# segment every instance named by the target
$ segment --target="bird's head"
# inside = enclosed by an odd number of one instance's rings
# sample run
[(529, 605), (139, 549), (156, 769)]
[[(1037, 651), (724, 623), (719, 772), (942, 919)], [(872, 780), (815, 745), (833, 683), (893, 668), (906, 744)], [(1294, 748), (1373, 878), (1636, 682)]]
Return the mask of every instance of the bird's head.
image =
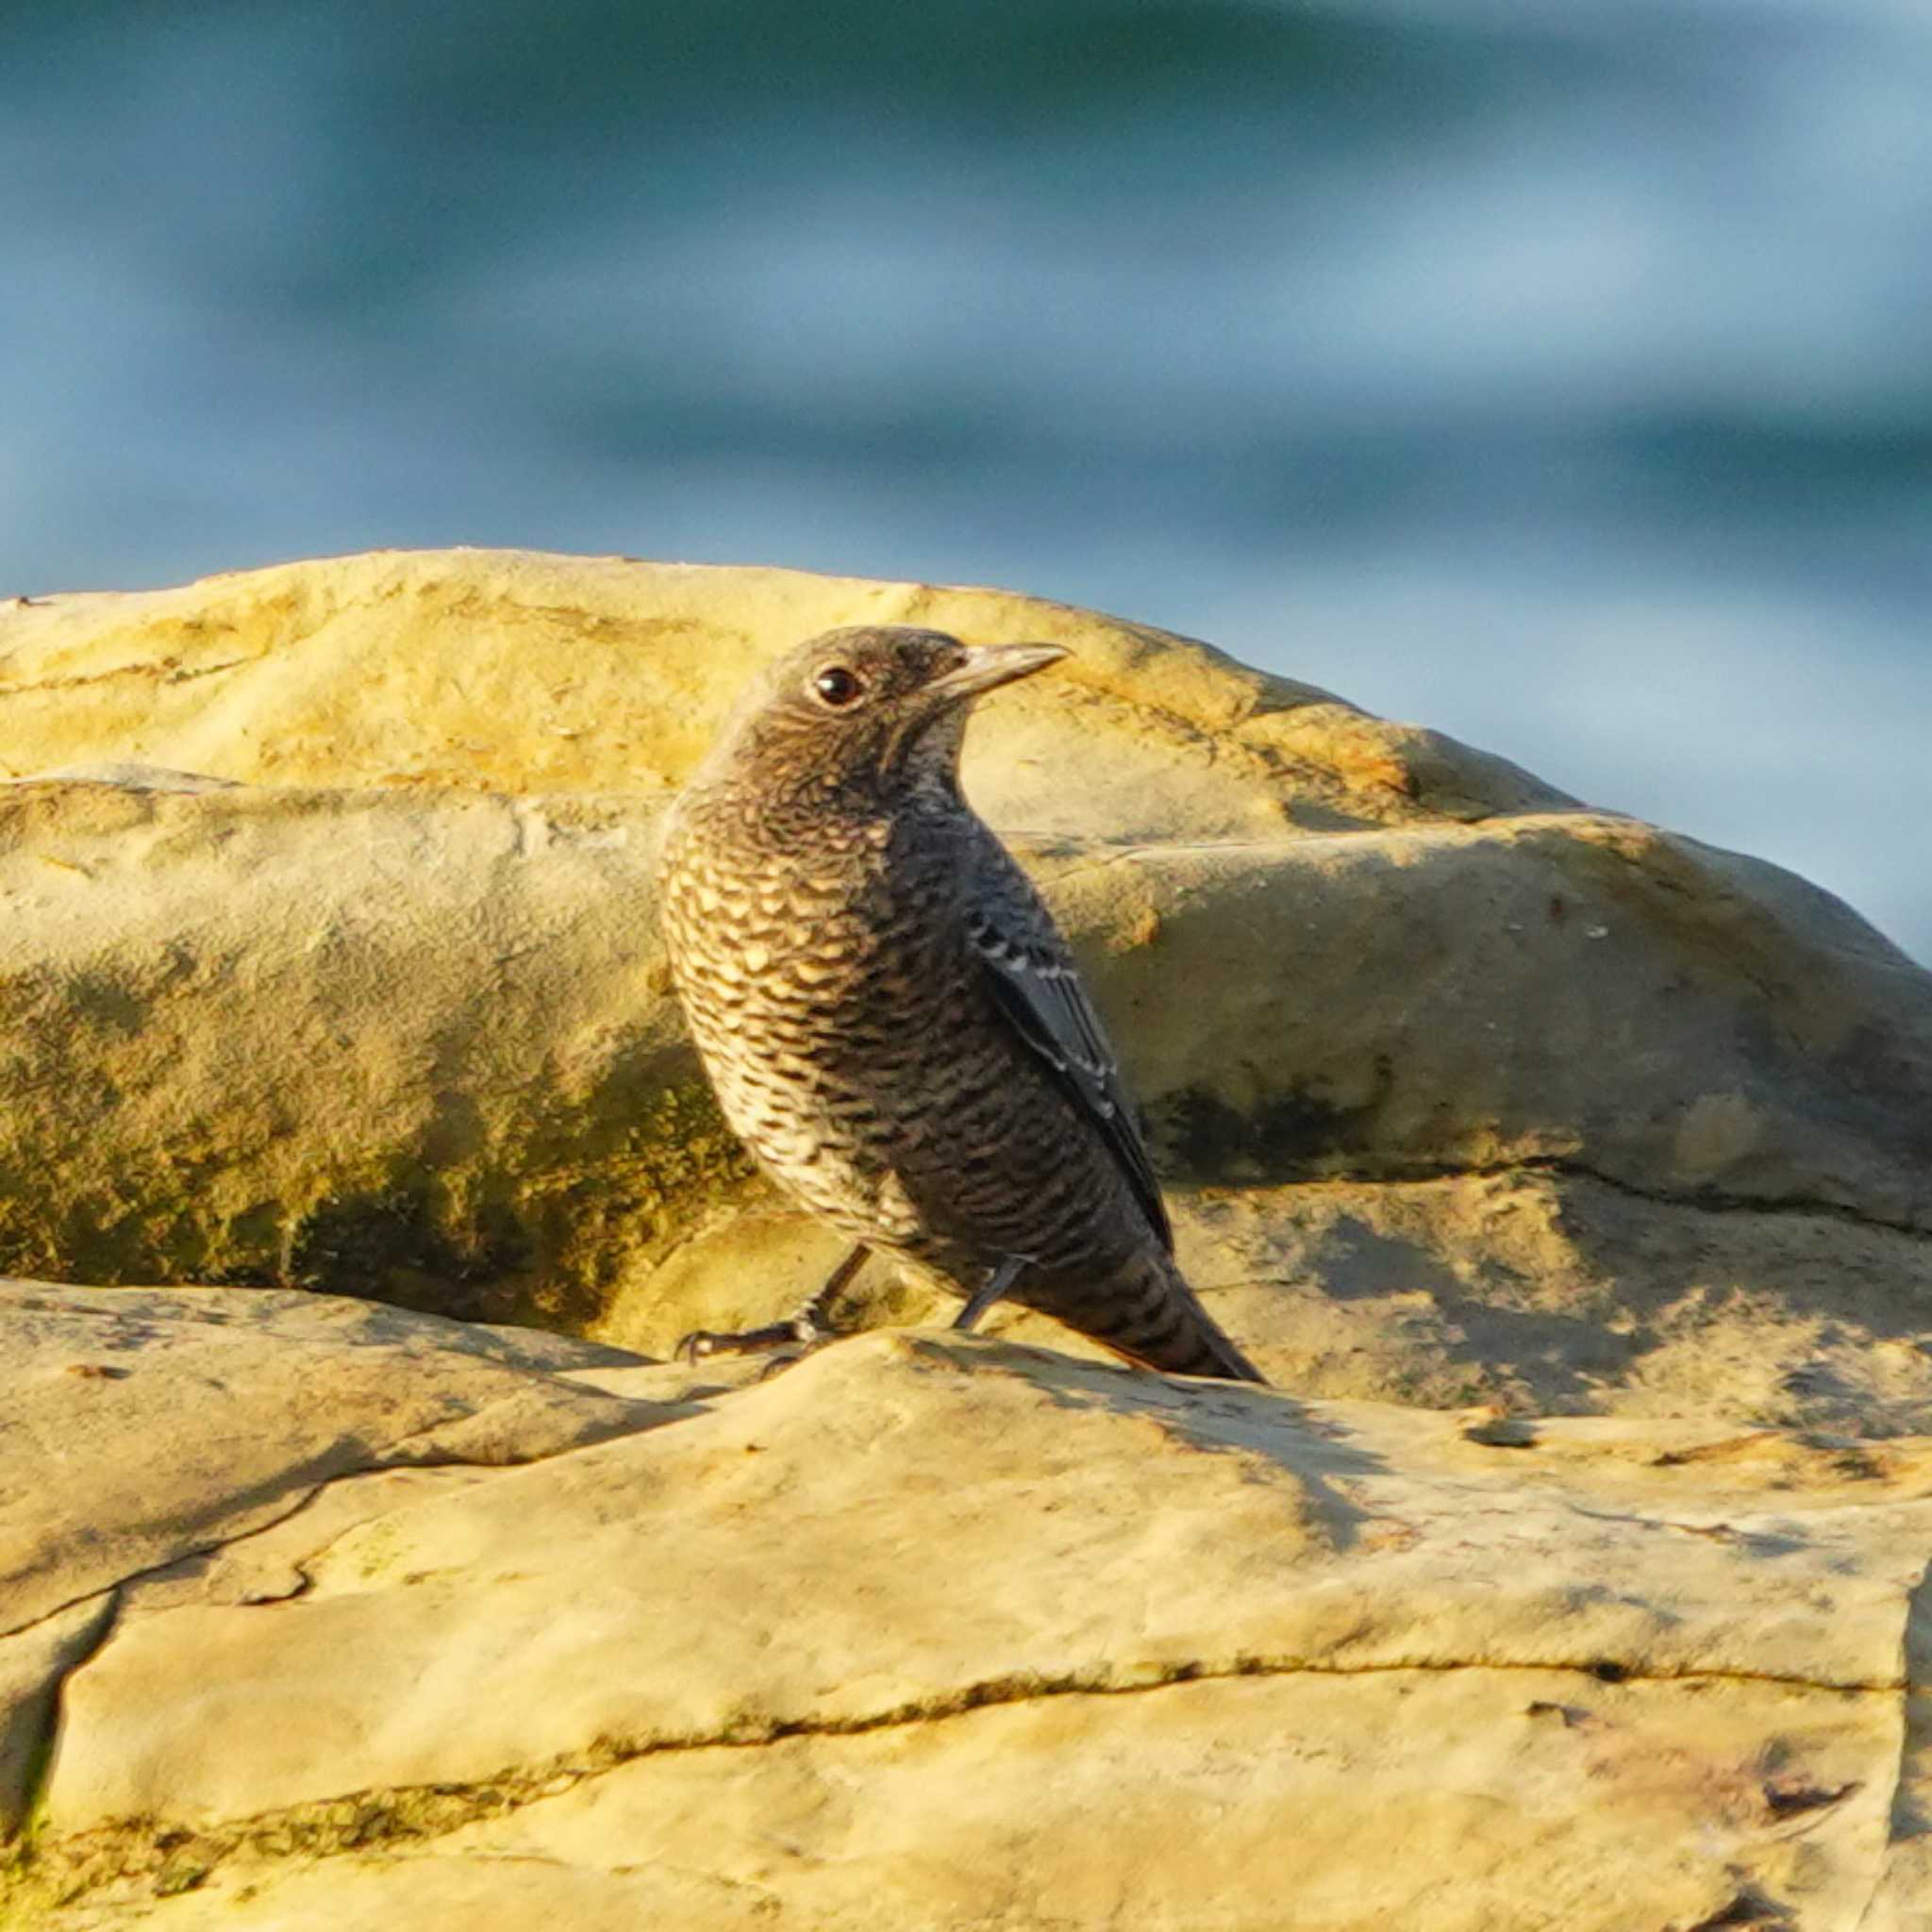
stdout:
[(955, 782), (965, 722), (974, 700), (1000, 686), (1031, 675), (1067, 655), (1060, 646), (1040, 643), (970, 646), (946, 633), (912, 627), (882, 625), (832, 630), (797, 645), (772, 665), (741, 703), (715, 755), (728, 766), (774, 784), (797, 783), (891, 794), (928, 782)]

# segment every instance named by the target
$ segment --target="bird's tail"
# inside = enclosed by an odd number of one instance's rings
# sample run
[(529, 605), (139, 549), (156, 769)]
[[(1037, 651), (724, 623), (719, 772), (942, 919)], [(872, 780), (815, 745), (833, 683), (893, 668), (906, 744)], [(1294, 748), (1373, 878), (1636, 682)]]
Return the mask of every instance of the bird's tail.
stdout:
[(1129, 1360), (1159, 1371), (1262, 1384), (1266, 1381), (1208, 1312), (1170, 1255), (1151, 1245), (1101, 1284), (1085, 1279), (1076, 1293), (1041, 1302), (1052, 1313)]

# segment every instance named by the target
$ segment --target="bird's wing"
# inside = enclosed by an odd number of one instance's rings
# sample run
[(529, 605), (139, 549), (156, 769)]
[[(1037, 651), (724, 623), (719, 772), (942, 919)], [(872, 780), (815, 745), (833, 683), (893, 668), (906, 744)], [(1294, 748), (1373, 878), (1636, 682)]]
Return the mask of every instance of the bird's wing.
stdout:
[(996, 1002), (1024, 1043), (1047, 1062), (1064, 1089), (1100, 1131), (1165, 1250), (1174, 1249), (1171, 1224), (1113, 1049), (1080, 979), (1063, 938), (1029, 881), (989, 833), (978, 854), (966, 915), (967, 937), (985, 967)]

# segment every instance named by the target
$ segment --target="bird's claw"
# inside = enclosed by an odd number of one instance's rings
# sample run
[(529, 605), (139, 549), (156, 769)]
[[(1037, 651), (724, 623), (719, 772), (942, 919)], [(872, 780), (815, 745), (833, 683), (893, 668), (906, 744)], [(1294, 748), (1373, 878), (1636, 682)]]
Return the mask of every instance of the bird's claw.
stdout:
[[(739, 1332), (693, 1330), (681, 1337), (673, 1352), (676, 1358), (693, 1366), (706, 1357), (718, 1355), (760, 1353), (768, 1349), (795, 1348), (801, 1356), (833, 1339), (833, 1333), (807, 1311), (782, 1322)], [(771, 1371), (789, 1364), (799, 1357), (793, 1354), (772, 1363)]]

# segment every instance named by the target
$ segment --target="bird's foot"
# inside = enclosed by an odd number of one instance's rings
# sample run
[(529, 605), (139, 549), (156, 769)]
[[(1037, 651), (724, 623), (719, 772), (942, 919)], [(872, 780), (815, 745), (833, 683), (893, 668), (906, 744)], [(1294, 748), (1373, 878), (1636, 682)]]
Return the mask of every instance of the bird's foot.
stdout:
[(1035, 1257), (1029, 1255), (1011, 1255), (1005, 1257), (989, 1274), (984, 1283), (968, 1300), (952, 1324), (955, 1331), (969, 1332), (974, 1328), (983, 1314), (1005, 1296), (1026, 1268), (1034, 1263)]
[(692, 1365), (710, 1356), (758, 1354), (772, 1350), (787, 1351), (771, 1362), (766, 1373), (774, 1373), (835, 1338), (836, 1331), (824, 1324), (809, 1307), (786, 1320), (743, 1331), (728, 1332), (700, 1330), (689, 1332), (677, 1341), (675, 1357)]
[(761, 1379), (775, 1374), (837, 1337), (840, 1331), (832, 1325), (829, 1313), (866, 1260), (869, 1250), (860, 1243), (851, 1249), (815, 1294), (802, 1304), (784, 1321), (739, 1332), (691, 1331), (678, 1341), (675, 1357), (693, 1365), (708, 1356), (779, 1351), (762, 1372)]

